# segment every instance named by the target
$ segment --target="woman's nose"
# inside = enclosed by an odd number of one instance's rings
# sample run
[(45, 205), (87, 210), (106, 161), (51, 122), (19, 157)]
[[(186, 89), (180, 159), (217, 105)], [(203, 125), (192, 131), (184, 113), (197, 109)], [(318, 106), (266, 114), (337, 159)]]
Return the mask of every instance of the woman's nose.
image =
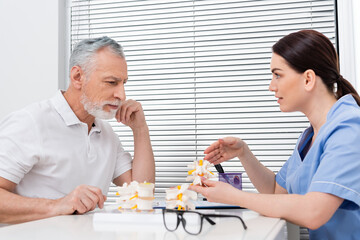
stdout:
[(275, 85), (274, 80), (272, 79), (269, 85), (269, 91), (275, 92), (277, 89)]

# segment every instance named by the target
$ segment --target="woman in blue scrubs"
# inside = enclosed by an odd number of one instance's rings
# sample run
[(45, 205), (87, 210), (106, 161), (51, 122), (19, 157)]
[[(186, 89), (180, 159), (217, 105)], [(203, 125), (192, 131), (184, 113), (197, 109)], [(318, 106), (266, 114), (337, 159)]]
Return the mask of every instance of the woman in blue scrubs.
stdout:
[(191, 188), (200, 193), (210, 201), (227, 203), (244, 207), (258, 212), (266, 216), (282, 218), (301, 226), (309, 228), (310, 239), (360, 239), (360, 104), (359, 96), (351, 84), (340, 75), (337, 55), (333, 45), (329, 39), (319, 32), (312, 30), (304, 30), (287, 35), (279, 40), (273, 47), (273, 53), (271, 61), (271, 71), (273, 75), (269, 88), (274, 93), (281, 110), (287, 112), (299, 111), (305, 114), (311, 125), (300, 136), (292, 155), (276, 175), (260, 163), (243, 140), (235, 137), (228, 137), (218, 140), (205, 150), (205, 159), (215, 165), (238, 156), (249, 177), (259, 193), (243, 192), (226, 183), (204, 180), (207, 187), (195, 186)]

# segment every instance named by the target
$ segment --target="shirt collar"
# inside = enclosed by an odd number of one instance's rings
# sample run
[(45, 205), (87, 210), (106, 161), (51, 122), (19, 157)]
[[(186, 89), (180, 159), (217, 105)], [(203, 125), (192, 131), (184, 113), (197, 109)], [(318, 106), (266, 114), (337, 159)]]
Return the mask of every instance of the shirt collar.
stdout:
[(71, 108), (63, 95), (62, 91), (60, 89), (51, 100), (56, 110), (63, 119), (66, 125), (69, 126), (77, 124), (80, 124), (81, 122), (77, 117)]
[[(61, 90), (59, 90), (51, 100), (56, 110), (62, 118), (67, 126), (70, 126), (78, 124), (86, 124), (82, 122), (81, 122), (74, 112), (71, 108), (69, 104), (66, 100)], [(96, 132), (100, 133), (101, 131), (101, 122), (102, 120), (95, 118), (95, 120), (91, 129), (90, 132)]]
[(343, 96), (339, 99), (337, 101), (331, 108), (327, 115), (327, 120), (331, 118), (332, 118), (333, 115), (337, 113), (337, 111), (341, 105), (358, 106), (355, 100), (351, 94), (348, 94)]
[[(80, 121), (71, 108), (63, 95), (63, 93), (60, 89), (51, 100), (56, 110), (63, 119), (66, 125), (70, 126), (78, 124), (84, 124), (84, 123)], [(91, 132), (101, 132), (101, 128), (100, 127), (101, 125), (100, 121), (102, 121), (95, 118), (95, 120), (92, 127)]]

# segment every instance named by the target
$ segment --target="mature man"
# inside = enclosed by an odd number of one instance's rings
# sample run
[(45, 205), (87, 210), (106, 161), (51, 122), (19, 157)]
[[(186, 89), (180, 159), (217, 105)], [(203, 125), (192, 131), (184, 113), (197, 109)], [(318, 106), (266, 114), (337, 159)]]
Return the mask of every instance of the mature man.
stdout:
[[(133, 100), (126, 100), (124, 85), (128, 79), (127, 65), (122, 48), (117, 42), (107, 37), (83, 40), (75, 46), (70, 59), (70, 84), (66, 92), (59, 91), (52, 99), (31, 105), (6, 117), (0, 123), (0, 222), (7, 223), (14, 223), (73, 213), (83, 213), (93, 210), (97, 205), (102, 209), (106, 196), (111, 181), (118, 186), (133, 180), (155, 182), (155, 164), (148, 130), (141, 104)], [(120, 122), (132, 128), (134, 139), (134, 159), (124, 150), (118, 137), (107, 122), (100, 119), (109, 119), (115, 117)]]

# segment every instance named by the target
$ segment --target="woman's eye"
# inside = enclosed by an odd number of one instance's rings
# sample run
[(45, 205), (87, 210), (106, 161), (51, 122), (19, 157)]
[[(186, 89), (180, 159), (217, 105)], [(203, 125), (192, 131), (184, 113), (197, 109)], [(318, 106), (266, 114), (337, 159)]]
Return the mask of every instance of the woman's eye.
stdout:
[(278, 79), (280, 76), (278, 74), (274, 73), (275, 78)]

